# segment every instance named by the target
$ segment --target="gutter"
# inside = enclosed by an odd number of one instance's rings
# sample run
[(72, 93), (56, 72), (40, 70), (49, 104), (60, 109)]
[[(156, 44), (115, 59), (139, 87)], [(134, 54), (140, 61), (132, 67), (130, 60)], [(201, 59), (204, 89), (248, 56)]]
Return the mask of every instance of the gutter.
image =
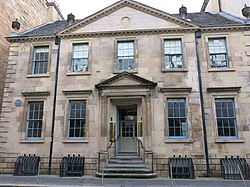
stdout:
[(200, 96), (201, 112), (203, 128), (204, 144), (206, 164), (206, 174), (208, 178), (210, 175), (210, 169), (209, 164), (208, 151), (207, 134), (206, 126), (205, 115), (204, 103), (203, 90), (201, 74), (200, 56), (199, 53), (199, 44), (198, 39), (202, 37), (201, 36), (202, 32), (200, 30), (195, 32), (195, 38), (196, 50), (197, 64), (198, 76), (199, 84)]
[(55, 45), (58, 45), (57, 58), (56, 66), (55, 79), (54, 92), (53, 107), (52, 120), (51, 137), (50, 146), (49, 159), (49, 163), (48, 174), (51, 175), (51, 169), (52, 161), (53, 149), (54, 137), (55, 121), (56, 104), (57, 93), (58, 83), (58, 72), (59, 68), (60, 54), (61, 39), (57, 36), (55, 38)]

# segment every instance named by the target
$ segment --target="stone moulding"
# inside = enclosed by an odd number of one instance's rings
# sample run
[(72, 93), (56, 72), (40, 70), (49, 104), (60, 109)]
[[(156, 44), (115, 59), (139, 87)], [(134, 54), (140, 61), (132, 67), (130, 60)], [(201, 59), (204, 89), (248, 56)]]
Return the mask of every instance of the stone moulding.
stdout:
[(194, 32), (199, 30), (199, 29), (203, 32), (211, 32), (232, 31), (248, 31), (250, 30), (250, 26), (242, 25), (243, 26), (238, 26), (218, 27), (214, 27), (194, 28), (169, 28), (163, 29), (165, 28), (155, 29), (135, 30), (130, 30), (112, 31), (92, 32), (79, 33), (75, 34), (70, 34), (72, 33), (66, 34), (58, 34), (51, 36), (32, 36), (28, 37), (26, 36), (20, 37), (22, 36), (12, 37), (6, 37), (6, 40), (10, 42), (14, 42), (39, 41), (50, 41), (54, 40), (56, 36), (59, 36), (59, 38), (81, 38), (100, 37), (104, 37), (125, 36), (145, 35), (166, 34), (173, 33)]
[(210, 87), (206, 89), (208, 90), (206, 91), (211, 92), (239, 92), (241, 88), (242, 87)]
[(190, 87), (176, 88), (175, 88), (171, 87), (173, 88), (169, 87), (167, 88), (160, 88), (160, 91), (164, 93), (165, 92), (191, 92), (192, 88)]
[(50, 95), (50, 91), (42, 91), (40, 92), (21, 92), (24, 97), (39, 96), (49, 96)]
[(87, 94), (91, 94), (92, 92), (92, 90), (63, 90), (62, 93), (63, 91), (64, 95), (76, 95)]

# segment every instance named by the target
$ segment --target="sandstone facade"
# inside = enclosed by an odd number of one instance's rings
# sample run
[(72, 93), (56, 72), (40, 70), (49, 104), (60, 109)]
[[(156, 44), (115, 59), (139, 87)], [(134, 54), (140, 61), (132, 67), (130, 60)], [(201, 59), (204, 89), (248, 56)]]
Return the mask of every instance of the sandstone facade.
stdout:
[(20, 30), (17, 32), (22, 32), (28, 29), (44, 23), (53, 21), (59, 19), (63, 19), (63, 17), (55, 3), (49, 3), (45, 0), (33, 0), (31, 1), (12, 0), (8, 1), (2, 1), (0, 5), (0, 10), (2, 14), (0, 16), (0, 34), (1, 32), (0, 39), (0, 55), (1, 53), (0, 62), (0, 106), (2, 106), (2, 100), (4, 88), (4, 84), (6, 75), (7, 66), (9, 50), (9, 42), (4, 38), (10, 35), (12, 31), (11, 26), (11, 22), (17, 19), (21, 24)]

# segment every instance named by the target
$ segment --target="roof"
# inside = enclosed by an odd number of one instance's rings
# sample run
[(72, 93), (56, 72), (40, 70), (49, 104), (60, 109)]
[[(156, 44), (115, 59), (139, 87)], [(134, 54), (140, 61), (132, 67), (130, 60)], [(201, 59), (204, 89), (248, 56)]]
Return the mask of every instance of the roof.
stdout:
[[(18, 37), (38, 36), (51, 36), (66, 28), (70, 26), (68, 21), (64, 20), (56, 20), (58, 21), (43, 24), (31, 29), (19, 34)], [(80, 20), (76, 20), (76, 22), (74, 23), (76, 23)]]
[(155, 9), (146, 5), (142, 4), (132, 0), (122, 0), (86, 18), (80, 20), (76, 20), (71, 26), (66, 20), (58, 20), (54, 22), (46, 23), (42, 25), (36, 27), (14, 36), (7, 37), (7, 39), (17, 38), (15, 39), (21, 38), (41, 36), (49, 37), (53, 37), (57, 34), (61, 34), (62, 32), (83, 26), (92, 22), (99, 18), (109, 14), (124, 6), (129, 6), (143, 12), (158, 16), (163, 19), (166, 19), (170, 21), (174, 21), (186, 27), (197, 28), (227, 27), (234, 26), (243, 26), (243, 23), (234, 19), (229, 16), (223, 16), (223, 14), (205, 12), (189, 13), (186, 15), (186, 19), (184, 19), (178, 14), (169, 14), (160, 10)]
[[(242, 25), (242, 24), (239, 20), (239, 22), (234, 19), (230, 19), (225, 17), (218, 13), (200, 12), (196, 13), (188, 13), (185, 18), (191, 20), (192, 23), (200, 27), (218, 27), (229, 26), (238, 25)], [(172, 14), (176, 17), (182, 18), (181, 17), (179, 14)]]

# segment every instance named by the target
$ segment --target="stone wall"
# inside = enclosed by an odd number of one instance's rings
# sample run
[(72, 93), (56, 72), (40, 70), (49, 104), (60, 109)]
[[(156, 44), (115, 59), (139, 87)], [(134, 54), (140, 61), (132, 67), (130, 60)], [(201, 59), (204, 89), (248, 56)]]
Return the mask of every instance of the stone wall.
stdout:
[(30, 28), (34, 27), (43, 23), (59, 19), (61, 18), (54, 6), (47, 6), (47, 0), (10, 0), (6, 1), (0, 1), (0, 13), (1, 11), (0, 20), (0, 55), (1, 53), (0, 60), (0, 111), (1, 113), (2, 97), (3, 97), (4, 83), (6, 75), (6, 69), (8, 58), (9, 46), (9, 42), (4, 38), (10, 35), (12, 31), (11, 26), (12, 21), (17, 19), (21, 24), (20, 30), (17, 32), (22, 32)]

